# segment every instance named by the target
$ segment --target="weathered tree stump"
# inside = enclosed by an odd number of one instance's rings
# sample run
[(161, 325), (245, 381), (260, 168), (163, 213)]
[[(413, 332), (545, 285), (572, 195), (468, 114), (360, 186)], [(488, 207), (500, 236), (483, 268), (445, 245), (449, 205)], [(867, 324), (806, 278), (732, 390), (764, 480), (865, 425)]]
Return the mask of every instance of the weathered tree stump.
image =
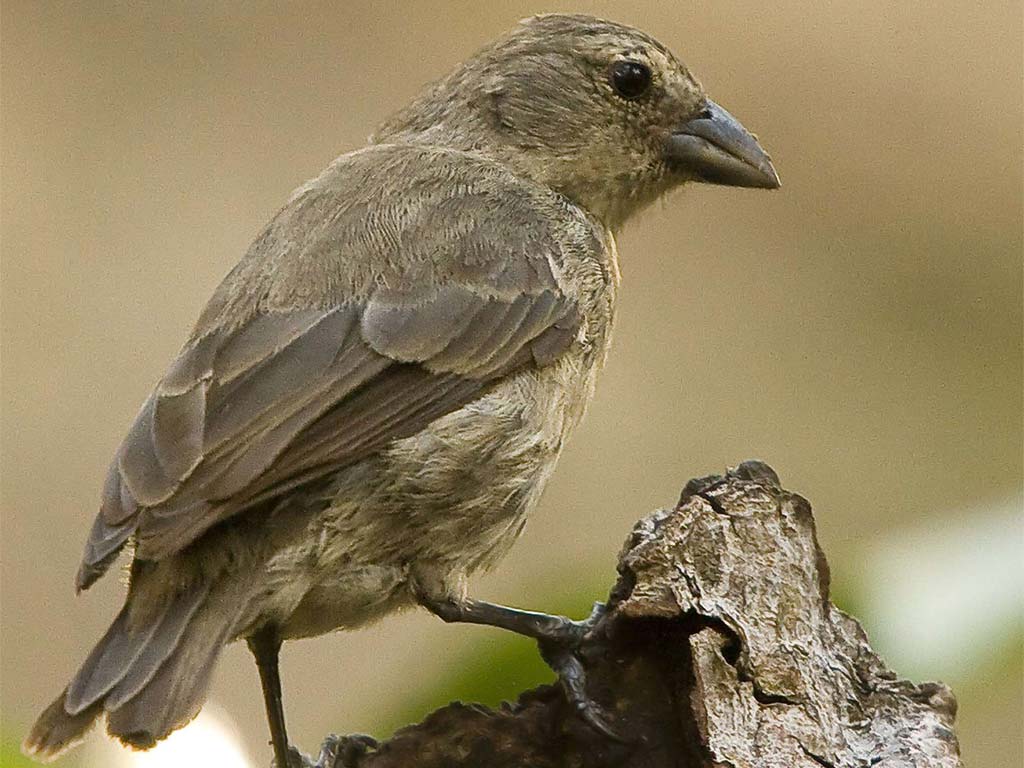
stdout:
[(619, 557), (619, 580), (610, 593), (607, 612), (581, 647), (591, 696), (604, 707), (623, 743), (611, 741), (586, 725), (574, 714), (557, 686), (542, 686), (495, 710), (456, 702), (397, 732), (390, 740), (368, 750), (348, 741), (329, 747), (324, 763), (362, 768), (554, 768), (559, 767), (698, 768), (947, 767), (961, 766), (953, 725), (957, 703), (947, 686), (936, 683), (915, 684), (897, 678), (872, 649), (860, 625), (829, 602), (829, 565), (817, 542), (810, 506), (804, 498), (783, 489), (774, 471), (760, 462), (746, 462), (725, 474), (690, 481), (675, 509), (658, 511), (636, 524)]

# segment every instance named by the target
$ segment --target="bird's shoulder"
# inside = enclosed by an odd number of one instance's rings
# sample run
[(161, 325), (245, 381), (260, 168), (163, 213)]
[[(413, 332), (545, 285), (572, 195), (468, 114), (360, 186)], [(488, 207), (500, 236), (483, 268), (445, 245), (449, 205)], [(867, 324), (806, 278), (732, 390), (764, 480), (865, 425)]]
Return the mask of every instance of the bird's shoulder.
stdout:
[(324, 308), (365, 301), (383, 293), (431, 294), (445, 285), (457, 285), (487, 298), (505, 299), (551, 291), (573, 298), (576, 289), (572, 274), (581, 261), (601, 259), (607, 247), (605, 229), (589, 214), (558, 193), (517, 173), (483, 154), (435, 146), (383, 143), (342, 155), (316, 177), (297, 189), (254, 241), (241, 261), (220, 285), (197, 325), (197, 335), (257, 312)]

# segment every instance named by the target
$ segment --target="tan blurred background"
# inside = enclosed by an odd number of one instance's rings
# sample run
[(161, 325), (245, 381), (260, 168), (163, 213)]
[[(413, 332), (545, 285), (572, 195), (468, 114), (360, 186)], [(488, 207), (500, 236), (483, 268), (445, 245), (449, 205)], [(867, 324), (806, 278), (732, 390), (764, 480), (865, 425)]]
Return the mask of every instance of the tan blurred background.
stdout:
[[(1022, 40), (1019, 2), (780, 2), (482, 3), (6, 2), (2, 5), (2, 708), (2, 735), (9, 748), (62, 685), (116, 612), (123, 588), (112, 578), (76, 600), (71, 583), (107, 462), (141, 402), (174, 353), (210, 292), (290, 191), (337, 155), (360, 146), (377, 122), (480, 45), (528, 14), (550, 10), (586, 11), (641, 26), (677, 51), (719, 101), (757, 132), (775, 159), (785, 186), (776, 194), (694, 186), (643, 216), (620, 237), (624, 285), (616, 346), (592, 409), (522, 540), (499, 570), (474, 585), (478, 595), (537, 608), (569, 602), (581, 611), (612, 581), (615, 552), (638, 516), (674, 501), (686, 480), (753, 456), (764, 459), (812, 502), (841, 603), (859, 614), (888, 660), (903, 674), (949, 681), (961, 696), (960, 737), (969, 766), (1021, 766), (1022, 441)], [(294, 740), (310, 751), (329, 730), (380, 730), (459, 672), (461, 660), (499, 643), (487, 629), (447, 626), (424, 615), (406, 615), (362, 632), (296, 643), (283, 653), (287, 711)], [(243, 647), (226, 652), (211, 693), (254, 766), (270, 763), (256, 673)], [(96, 745), (66, 761), (81, 767), (115, 764)]]

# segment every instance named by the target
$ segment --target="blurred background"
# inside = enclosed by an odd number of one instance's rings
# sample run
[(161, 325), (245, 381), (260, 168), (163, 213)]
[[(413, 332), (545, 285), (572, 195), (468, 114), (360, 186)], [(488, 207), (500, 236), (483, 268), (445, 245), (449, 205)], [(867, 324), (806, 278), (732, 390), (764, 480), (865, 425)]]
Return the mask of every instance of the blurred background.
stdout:
[[(57, 693), (117, 611), (123, 586), (111, 577), (77, 600), (71, 583), (109, 457), (216, 284), (288, 194), (338, 154), (361, 146), (375, 124), (479, 46), (529, 14), (553, 9), (591, 12), (643, 27), (677, 52), (719, 101), (757, 132), (775, 160), (784, 184), (777, 194), (693, 186), (640, 217), (620, 237), (624, 285), (616, 345), (594, 403), (520, 543), (497, 571), (474, 582), (475, 595), (583, 616), (613, 581), (616, 552), (636, 518), (674, 502), (686, 480), (757, 456), (811, 501), (834, 576), (836, 602), (863, 620), (877, 648), (901, 675), (951, 683), (960, 700), (959, 734), (968, 766), (1021, 766), (1024, 519), (1022, 512), (1022, 24), (1020, 3), (740, 1), (539, 4), (535, 2), (51, 3), (5, 0), (2, 7), (2, 681), (2, 765), (21, 766), (16, 747), (37, 712)], [(290, 644), (282, 654), (287, 712), (295, 743), (312, 753), (328, 731), (387, 733), (455, 697), (494, 703), (549, 677), (527, 641), (410, 612), (363, 631)], [(144, 758), (131, 758), (97, 733), (64, 766), (266, 766), (270, 758), (256, 671), (244, 647), (235, 644), (223, 656), (204, 717)]]

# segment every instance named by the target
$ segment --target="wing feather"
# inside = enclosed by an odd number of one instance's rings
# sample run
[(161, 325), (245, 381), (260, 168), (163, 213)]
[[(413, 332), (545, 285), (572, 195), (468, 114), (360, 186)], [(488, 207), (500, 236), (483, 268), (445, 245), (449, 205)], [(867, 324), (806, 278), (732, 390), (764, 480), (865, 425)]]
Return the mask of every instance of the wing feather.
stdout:
[[(577, 228), (552, 232), (545, 216), (566, 215), (565, 202), (522, 186), (504, 171), (481, 165), (460, 186), (421, 158), (404, 203), (382, 197), (379, 175), (401, 172), (404, 153), (428, 151), (392, 148), (377, 169), (361, 167), (358, 153), (300, 194), (278, 215), (210, 301), (193, 336), (141, 410), (109, 470), (101, 510), (88, 541), (77, 583), (83, 589), (99, 577), (127, 538), (135, 536), (137, 558), (160, 559), (181, 550), (216, 523), (358, 461), (476, 399), (514, 369), (553, 362), (574, 342), (581, 311), (557, 274), (566, 251), (597, 248), (592, 226), (576, 211)], [(409, 265), (400, 276), (392, 266), (400, 256)]]

